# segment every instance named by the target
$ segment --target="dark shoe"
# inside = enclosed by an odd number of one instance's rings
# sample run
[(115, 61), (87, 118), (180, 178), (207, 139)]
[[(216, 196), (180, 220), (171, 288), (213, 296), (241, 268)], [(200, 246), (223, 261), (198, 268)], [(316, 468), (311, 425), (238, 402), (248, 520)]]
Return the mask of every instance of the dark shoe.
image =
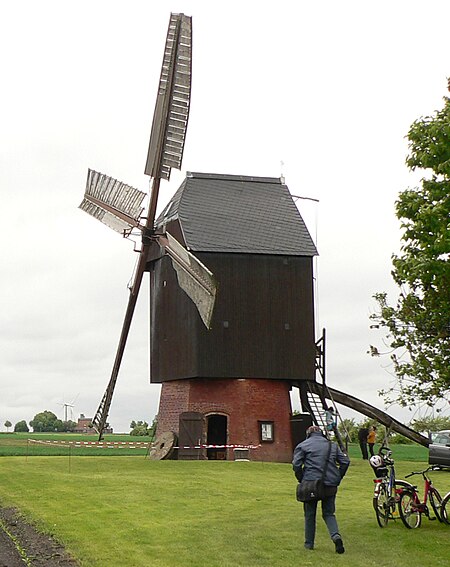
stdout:
[(305, 549), (312, 550), (314, 549), (314, 546), (313, 545), (305, 544), (304, 547)]
[(343, 554), (345, 551), (342, 539), (340, 538), (336, 538), (338, 539), (334, 540), (335, 547), (336, 553), (341, 554)]

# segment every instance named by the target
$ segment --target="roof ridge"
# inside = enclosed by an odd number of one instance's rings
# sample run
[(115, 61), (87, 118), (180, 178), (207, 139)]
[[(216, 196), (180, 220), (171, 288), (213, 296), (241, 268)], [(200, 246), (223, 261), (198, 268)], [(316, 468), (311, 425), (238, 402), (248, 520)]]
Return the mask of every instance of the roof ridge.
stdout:
[(274, 177), (256, 176), (239, 175), (227, 174), (209, 173), (197, 172), (191, 172), (189, 171), (185, 173), (187, 178), (202, 179), (218, 180), (227, 181), (237, 181), (263, 183), (272, 183), (284, 184), (281, 178)]

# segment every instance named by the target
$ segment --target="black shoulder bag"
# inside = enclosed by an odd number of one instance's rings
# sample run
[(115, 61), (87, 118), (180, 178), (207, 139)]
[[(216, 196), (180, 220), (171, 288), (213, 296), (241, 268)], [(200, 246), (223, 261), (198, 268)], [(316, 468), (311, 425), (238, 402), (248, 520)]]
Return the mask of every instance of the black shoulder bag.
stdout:
[(303, 480), (297, 485), (296, 494), (297, 501), (304, 502), (308, 502), (322, 500), (325, 496), (325, 488), (324, 481), (331, 451), (332, 443), (330, 440), (327, 456), (325, 461), (321, 478), (317, 480)]

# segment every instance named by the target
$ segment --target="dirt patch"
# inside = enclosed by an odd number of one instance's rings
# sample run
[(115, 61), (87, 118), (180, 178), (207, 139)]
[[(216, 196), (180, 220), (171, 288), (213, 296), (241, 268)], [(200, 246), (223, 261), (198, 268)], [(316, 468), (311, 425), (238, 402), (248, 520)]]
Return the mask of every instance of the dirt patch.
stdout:
[(79, 567), (79, 563), (74, 560), (65, 552), (64, 547), (54, 540), (51, 536), (43, 534), (28, 522), (13, 508), (0, 508), (0, 567), (22, 567), (26, 565), (33, 567)]

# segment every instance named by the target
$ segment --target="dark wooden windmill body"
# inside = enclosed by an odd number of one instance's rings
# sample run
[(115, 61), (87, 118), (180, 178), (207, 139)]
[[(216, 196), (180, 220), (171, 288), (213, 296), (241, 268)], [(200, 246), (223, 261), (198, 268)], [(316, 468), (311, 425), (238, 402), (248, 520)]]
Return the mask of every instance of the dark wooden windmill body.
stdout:
[[(317, 251), (300, 214), (286, 185), (276, 178), (188, 173), (184, 182), (157, 220), (157, 230), (170, 233), (214, 273), (218, 288), (210, 330), (206, 329), (195, 306), (178, 284), (177, 274), (166, 256), (158, 257), (156, 246), (154, 258), (147, 267), (150, 271), (151, 382), (162, 383), (157, 434), (187, 429), (187, 438), (179, 442), (227, 445), (241, 444), (259, 446), (255, 458), (276, 461), (289, 461), (292, 455), (290, 390), (294, 382), (315, 380), (314, 300), (313, 295), (313, 258)], [(205, 450), (200, 456), (232, 458), (232, 450)], [(192, 432), (184, 421), (183, 413), (192, 423), (192, 414), (197, 414)], [(271, 432), (268, 439), (263, 439), (267, 428)]]

